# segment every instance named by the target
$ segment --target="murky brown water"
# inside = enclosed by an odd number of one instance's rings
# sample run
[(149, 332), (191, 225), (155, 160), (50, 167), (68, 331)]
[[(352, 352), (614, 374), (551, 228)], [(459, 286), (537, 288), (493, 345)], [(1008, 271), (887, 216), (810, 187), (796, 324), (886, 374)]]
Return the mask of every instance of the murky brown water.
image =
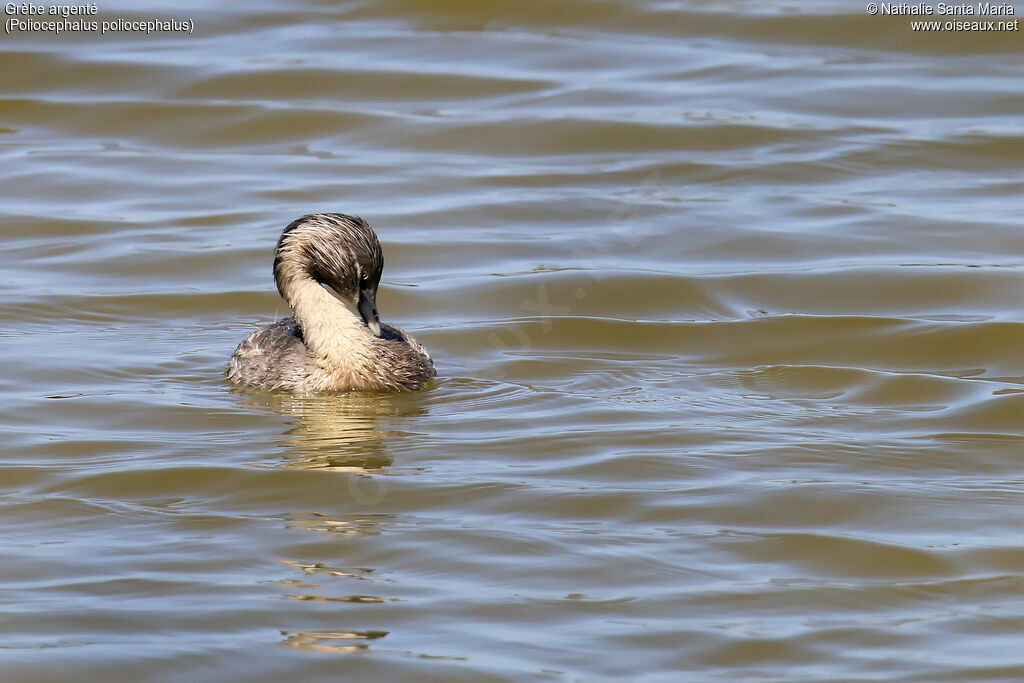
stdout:
[[(231, 5), (99, 3), (97, 19), (192, 19), (193, 35), (17, 32), (0, 41), (0, 215), (5, 263), (0, 281), (0, 434), (0, 677), (4, 680), (617, 680), (1018, 681), (1024, 679), (1024, 244), (1021, 33), (913, 33), (909, 17), (868, 16), (862, 5), (692, 2), (305, 2)], [(362, 214), (379, 230), (388, 263), (379, 301), (383, 318), (407, 327), (433, 351), (441, 378), (417, 395), (301, 398), (231, 392), (221, 375), (231, 350), (253, 327), (287, 314), (270, 280), (271, 246), (287, 221), (315, 209)]]

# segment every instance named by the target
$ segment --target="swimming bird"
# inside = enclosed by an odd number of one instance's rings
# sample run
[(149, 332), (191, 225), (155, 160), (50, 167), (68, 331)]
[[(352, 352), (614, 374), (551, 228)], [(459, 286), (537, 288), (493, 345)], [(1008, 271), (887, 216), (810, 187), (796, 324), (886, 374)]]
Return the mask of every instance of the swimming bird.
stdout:
[(363, 390), (380, 391), (419, 390), (437, 373), (426, 348), (400, 328), (380, 322), (375, 300), (383, 267), (383, 255), (378, 238), (366, 220), (335, 212), (305, 215), (286, 226), (277, 244), (272, 272), (279, 292), (295, 315), (255, 331), (239, 344), (230, 360), (226, 377), (234, 384), (262, 390), (285, 390), (298, 394)]

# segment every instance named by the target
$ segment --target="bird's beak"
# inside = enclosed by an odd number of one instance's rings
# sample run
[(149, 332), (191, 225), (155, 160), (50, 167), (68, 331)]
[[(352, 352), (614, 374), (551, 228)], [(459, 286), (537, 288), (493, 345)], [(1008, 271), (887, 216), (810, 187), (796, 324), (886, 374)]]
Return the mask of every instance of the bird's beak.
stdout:
[(364, 289), (360, 289), (358, 305), (358, 309), (360, 314), (370, 331), (377, 337), (381, 337), (381, 328), (378, 313), (375, 302), (375, 292)]

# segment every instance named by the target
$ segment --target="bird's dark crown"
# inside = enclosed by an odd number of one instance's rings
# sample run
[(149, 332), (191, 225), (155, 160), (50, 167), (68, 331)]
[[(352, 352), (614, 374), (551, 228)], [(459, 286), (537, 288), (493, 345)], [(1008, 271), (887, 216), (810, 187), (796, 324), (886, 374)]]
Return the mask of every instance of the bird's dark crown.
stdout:
[(376, 294), (383, 267), (383, 256), (377, 236), (367, 222), (358, 217), (335, 213), (308, 214), (294, 221), (285, 228), (277, 244), (274, 263), (275, 281), (282, 296), (296, 278), (309, 277), (332, 289), (341, 297), (358, 300), (360, 289)]

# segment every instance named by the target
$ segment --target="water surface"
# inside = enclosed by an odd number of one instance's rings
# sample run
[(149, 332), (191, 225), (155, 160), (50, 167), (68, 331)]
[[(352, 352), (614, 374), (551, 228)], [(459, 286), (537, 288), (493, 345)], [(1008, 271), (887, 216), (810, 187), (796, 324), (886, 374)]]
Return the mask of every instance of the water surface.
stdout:
[[(907, 17), (867, 16), (862, 5), (680, 2), (257, 2), (221, 10), (204, 3), (102, 3), (97, 19), (191, 18), (194, 33), (113, 34), (21, 32), (0, 42), (0, 215), (5, 264), (0, 281), (0, 433), (0, 671), (4, 680), (615, 680), (1016, 681), (1024, 679), (1024, 545), (1021, 527), (1024, 436), (1024, 251), (1019, 33), (913, 33)], [(271, 284), (271, 247), (288, 221), (318, 209), (360, 214), (378, 228), (387, 261), (379, 301), (382, 318), (411, 330), (434, 354), (440, 378), (419, 394), (297, 397), (231, 391), (222, 376), (228, 355), (249, 331), (289, 313)]]

